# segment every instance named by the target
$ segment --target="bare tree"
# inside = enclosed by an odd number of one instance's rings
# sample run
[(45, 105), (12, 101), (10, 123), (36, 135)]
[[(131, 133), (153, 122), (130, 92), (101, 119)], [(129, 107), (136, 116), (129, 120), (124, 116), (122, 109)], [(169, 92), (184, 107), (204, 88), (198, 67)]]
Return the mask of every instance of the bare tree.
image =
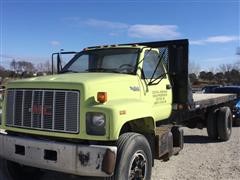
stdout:
[(234, 69), (240, 71), (240, 59), (234, 63), (233, 68)]
[(209, 72), (216, 73), (217, 69), (216, 71), (216, 68), (212, 67), (210, 67), (208, 71)]
[(15, 72), (21, 73), (24, 72), (33, 72), (35, 69), (34, 65), (30, 62), (26, 61), (17, 61), (14, 59), (13, 59), (10, 64), (11, 69)]
[(188, 68), (189, 74), (194, 74), (198, 75), (200, 71), (201, 67), (200, 69), (200, 65), (193, 61), (190, 61), (189, 64), (189, 70)]
[(21, 72), (33, 72), (35, 70), (34, 66), (31, 62), (23, 61), (18, 61), (17, 63), (18, 71)]
[(231, 64), (223, 64), (219, 65), (218, 71), (219, 70), (221, 72), (226, 73), (224, 72), (229, 72), (233, 69), (233, 65)]
[(52, 66), (50, 62), (48, 61), (47, 60), (44, 64), (44, 66), (46, 70), (46, 72), (50, 73), (52, 70)]
[(17, 63), (16, 63), (15, 59), (13, 59), (10, 64), (11, 69), (14, 71), (16, 71), (17, 67)]
[(50, 73), (52, 71), (52, 67), (50, 62), (49, 61), (45, 61), (47, 62), (37, 64), (37, 71), (40, 72)]
[(38, 63), (36, 66), (37, 73), (38, 72), (43, 72), (44, 71), (44, 67), (43, 63)]

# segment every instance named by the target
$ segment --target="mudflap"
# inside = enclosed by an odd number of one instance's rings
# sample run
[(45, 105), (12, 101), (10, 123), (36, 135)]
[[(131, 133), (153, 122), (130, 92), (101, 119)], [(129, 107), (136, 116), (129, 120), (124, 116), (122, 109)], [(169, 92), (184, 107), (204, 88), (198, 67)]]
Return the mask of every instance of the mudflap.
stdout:
[(160, 159), (165, 161), (169, 159), (173, 154), (173, 136), (171, 131), (171, 127), (167, 126), (163, 126), (161, 127), (157, 127), (155, 130), (155, 159)]
[(184, 136), (183, 136), (184, 134), (183, 129), (179, 128), (181, 127), (175, 126), (171, 129), (171, 131), (173, 135), (173, 154), (176, 155), (183, 149), (184, 143)]

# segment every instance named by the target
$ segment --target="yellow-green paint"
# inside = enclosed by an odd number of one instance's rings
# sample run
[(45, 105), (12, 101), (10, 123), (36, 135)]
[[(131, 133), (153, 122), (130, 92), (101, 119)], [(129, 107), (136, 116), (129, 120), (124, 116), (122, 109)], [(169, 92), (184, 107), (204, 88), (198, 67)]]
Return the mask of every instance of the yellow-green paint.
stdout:
[[(95, 73), (91, 72), (81, 73), (67, 73), (63, 74), (37, 77), (14, 81), (8, 83), (7, 88), (18, 88), (22, 89), (31, 88), (59, 89), (80, 90), (80, 130), (79, 134), (73, 134), (32, 130), (21, 128), (6, 127), (3, 122), (2, 128), (13, 131), (40, 135), (79, 139), (94, 140), (100, 140), (105, 141), (118, 139), (119, 134), (122, 127), (126, 122), (137, 119), (144, 118), (149, 118), (146, 120), (152, 120), (156, 121), (165, 119), (169, 117), (171, 112), (172, 96), (172, 91), (166, 89), (166, 85), (169, 84), (168, 75), (157, 85), (146, 86), (146, 80), (141, 79), (141, 71), (142, 63), (141, 61), (136, 75), (112, 73)], [(86, 112), (101, 112), (105, 114), (107, 119), (106, 128), (106, 135), (102, 136), (97, 136), (87, 135), (86, 131), (85, 116)], [(97, 92), (107, 92), (108, 99), (106, 103), (101, 104), (96, 101)], [(145, 51), (150, 49), (145, 47), (141, 52), (140, 50), (139, 60), (143, 60)], [(3, 110), (3, 121), (5, 121), (5, 108), (6, 102), (5, 100)], [(160, 97), (164, 96), (164, 101), (161, 101)]]

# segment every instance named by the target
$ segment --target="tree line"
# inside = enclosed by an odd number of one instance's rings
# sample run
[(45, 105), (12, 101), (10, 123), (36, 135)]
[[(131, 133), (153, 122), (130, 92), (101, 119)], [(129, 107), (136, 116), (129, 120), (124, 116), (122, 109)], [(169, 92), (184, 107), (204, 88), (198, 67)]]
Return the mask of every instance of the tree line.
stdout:
[(215, 70), (215, 73), (213, 70), (209, 71), (200, 71), (199, 73), (191, 72), (189, 75), (190, 81), (195, 85), (200, 84), (203, 82), (205, 82), (213, 84), (233, 85), (240, 85), (240, 61), (233, 64), (223, 64), (219, 66), (217, 70)]
[(41, 63), (36, 64), (36, 65), (31, 62), (23, 60), (20, 60), (18, 61), (14, 59), (9, 64), (10, 69), (6, 69), (2, 66), (0, 66), (0, 74), (1, 80), (8, 77), (13, 78), (20, 78), (31, 77), (39, 75), (47, 74), (51, 74), (52, 68), (52, 66), (50, 62), (48, 61)]
[[(197, 85), (203, 83), (201, 82), (212, 84), (223, 84), (240, 85), (240, 59), (239, 61), (233, 64), (223, 64), (219, 66), (217, 70), (201, 71), (199, 70), (200, 66), (196, 64), (192, 63), (189, 64), (189, 77), (192, 84)], [(7, 77), (14, 78), (20, 78), (36, 76), (46, 74), (51, 74), (52, 68), (50, 61), (48, 61), (41, 63), (36, 64), (36, 65), (31, 62), (22, 60), (18, 60), (13, 59), (10, 63), (9, 65), (10, 69), (5, 69), (4, 67), (0, 66), (0, 74), (1, 80)]]

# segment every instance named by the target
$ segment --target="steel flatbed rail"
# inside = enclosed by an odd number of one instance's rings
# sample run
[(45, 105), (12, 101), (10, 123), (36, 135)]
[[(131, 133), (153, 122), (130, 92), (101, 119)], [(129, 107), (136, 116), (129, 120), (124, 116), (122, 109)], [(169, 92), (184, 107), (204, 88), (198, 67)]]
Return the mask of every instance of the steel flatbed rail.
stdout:
[(234, 94), (216, 94), (208, 93), (210, 94), (205, 93), (203, 94), (197, 93), (193, 93), (193, 98), (194, 104), (196, 109), (200, 108), (204, 108), (220, 104), (229, 102), (234, 100), (235, 98), (236, 100), (236, 95)]

